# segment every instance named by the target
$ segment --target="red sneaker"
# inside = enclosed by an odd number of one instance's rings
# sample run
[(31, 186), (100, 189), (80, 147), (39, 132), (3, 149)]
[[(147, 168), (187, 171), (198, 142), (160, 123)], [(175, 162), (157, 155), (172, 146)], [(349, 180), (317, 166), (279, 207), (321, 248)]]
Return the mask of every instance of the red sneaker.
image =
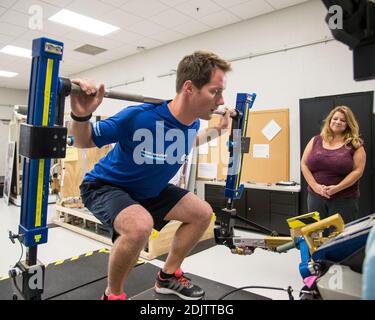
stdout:
[(125, 293), (123, 292), (122, 294), (118, 295), (111, 294), (107, 296), (104, 292), (103, 296), (101, 298), (101, 300), (127, 300), (127, 297)]

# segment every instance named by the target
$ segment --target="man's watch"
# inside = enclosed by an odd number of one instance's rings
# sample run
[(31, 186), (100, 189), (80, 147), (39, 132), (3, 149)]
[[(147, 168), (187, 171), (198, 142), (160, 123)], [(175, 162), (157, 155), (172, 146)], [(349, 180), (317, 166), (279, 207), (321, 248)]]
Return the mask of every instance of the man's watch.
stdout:
[(70, 114), (71, 118), (75, 121), (81, 122), (85, 122), (91, 119), (92, 115), (92, 113), (91, 113), (88, 115), (84, 117), (79, 117), (75, 115), (71, 112)]

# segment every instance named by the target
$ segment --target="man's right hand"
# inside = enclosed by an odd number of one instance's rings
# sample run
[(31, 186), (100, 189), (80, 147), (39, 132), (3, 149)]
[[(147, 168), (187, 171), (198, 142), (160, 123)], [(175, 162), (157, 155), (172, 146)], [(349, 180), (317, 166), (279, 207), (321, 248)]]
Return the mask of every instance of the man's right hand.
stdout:
[(80, 86), (83, 92), (79, 94), (72, 93), (70, 96), (71, 102), (71, 110), (74, 115), (78, 117), (84, 117), (89, 115), (93, 113), (98, 107), (102, 101), (105, 93), (105, 88), (103, 84), (100, 85), (99, 89), (96, 88), (95, 81), (91, 80), (73, 79), (72, 82)]

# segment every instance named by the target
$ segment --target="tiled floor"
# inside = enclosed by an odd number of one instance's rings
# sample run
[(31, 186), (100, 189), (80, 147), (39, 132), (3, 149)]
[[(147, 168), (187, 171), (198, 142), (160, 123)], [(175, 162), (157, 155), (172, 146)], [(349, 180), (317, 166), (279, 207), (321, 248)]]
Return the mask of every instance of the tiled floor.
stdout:
[[(298, 299), (298, 290), (302, 288), (303, 284), (298, 271), (298, 265), (300, 261), (299, 252), (294, 248), (287, 253), (279, 254), (257, 249), (254, 254), (245, 256), (233, 255), (225, 246), (216, 246), (186, 258), (182, 267), (187, 272), (235, 287), (250, 286), (291, 287), (295, 290), (294, 295)], [(60, 227), (50, 228), (48, 243), (38, 247), (38, 259), (46, 264), (107, 247), (106, 245)], [(20, 208), (12, 205), (7, 206), (0, 197), (0, 246), (1, 250), (0, 271), (0, 276), (7, 275), (8, 271), (20, 258), (21, 248), (18, 243), (12, 244), (8, 237), (9, 229), (17, 234)], [(289, 298), (285, 292), (259, 289), (250, 291), (273, 299), (283, 300)], [(260, 237), (257, 234), (236, 230), (236, 235), (247, 237)], [(49, 205), (48, 223), (53, 222), (54, 205)], [(155, 259), (149, 262), (157, 266), (162, 266), (163, 262)]]

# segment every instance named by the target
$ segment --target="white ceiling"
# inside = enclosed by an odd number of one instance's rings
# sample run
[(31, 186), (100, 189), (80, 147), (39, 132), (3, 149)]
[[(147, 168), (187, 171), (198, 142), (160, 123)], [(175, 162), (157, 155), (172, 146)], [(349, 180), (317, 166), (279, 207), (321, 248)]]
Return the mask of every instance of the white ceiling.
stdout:
[[(0, 49), (7, 45), (12, 45), (31, 49), (32, 40), (39, 37), (45, 37), (64, 42), (64, 59), (60, 68), (60, 74), (67, 76), (137, 53), (137, 47), (154, 48), (178, 40), (221, 27), (304, 2), (308, 0), (156, 0), (0, 0)], [(117, 26), (121, 29), (103, 37), (81, 31), (47, 20), (63, 8), (86, 15)], [(0, 78), (0, 87), (20, 89), (28, 89), (31, 65), (31, 59), (20, 58), (0, 53), (0, 70), (15, 72), (20, 74), (13, 78)], [(29, 28), (29, 22), (32, 15), (28, 11), (32, 5), (41, 6), (43, 15), (43, 30), (33, 30)], [(73, 50), (85, 44), (89, 44), (107, 49), (108, 50), (95, 56), (86, 55)]]

